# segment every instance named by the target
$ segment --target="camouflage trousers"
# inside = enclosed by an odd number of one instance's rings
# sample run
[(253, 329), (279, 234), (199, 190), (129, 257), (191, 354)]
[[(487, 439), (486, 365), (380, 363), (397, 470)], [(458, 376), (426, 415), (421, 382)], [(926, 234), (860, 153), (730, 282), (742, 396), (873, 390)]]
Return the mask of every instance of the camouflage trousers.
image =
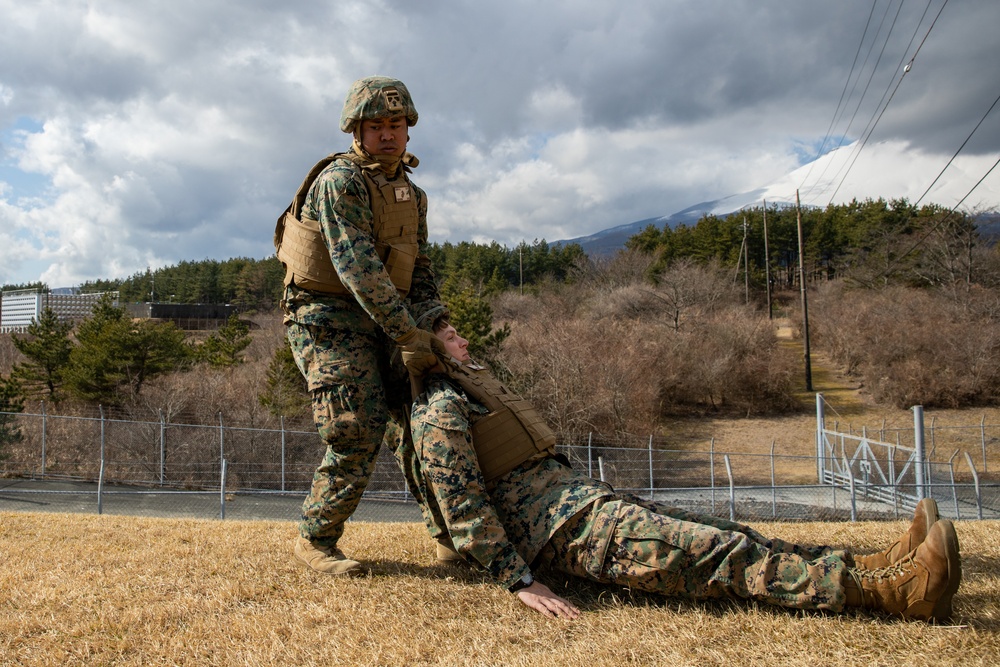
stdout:
[(553, 569), (598, 582), (617, 584), (649, 592), (691, 599), (736, 598), (799, 609), (821, 609), (840, 612), (845, 604), (844, 580), (847, 554), (828, 547), (806, 547), (775, 539), (768, 539), (747, 526), (716, 517), (668, 507), (627, 495), (598, 500), (557, 530), (538, 558)]
[(344, 524), (356, 509), (372, 475), (381, 443), (385, 440), (392, 451), (398, 450), (397, 440), (408, 435), (404, 395), (406, 382), (390, 369), (389, 358), (392, 349), (387, 339), (341, 330), (293, 323), (289, 324), (287, 335), (296, 363), (306, 379), (312, 398), (312, 408), (315, 425), (326, 446), (325, 456), (314, 473), (311, 489), (303, 504), (299, 531), (302, 536), (324, 546), (334, 546), (343, 533)]

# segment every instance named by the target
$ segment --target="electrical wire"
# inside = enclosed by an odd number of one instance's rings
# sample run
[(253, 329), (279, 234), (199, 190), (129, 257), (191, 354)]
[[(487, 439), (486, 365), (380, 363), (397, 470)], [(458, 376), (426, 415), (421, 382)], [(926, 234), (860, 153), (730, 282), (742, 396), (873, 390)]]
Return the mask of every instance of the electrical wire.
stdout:
[(954, 215), (958, 209), (964, 202), (992, 172), (1000, 163), (1000, 157), (994, 164), (960, 200), (936, 223), (908, 249), (895, 258), (890, 265), (883, 273), (883, 276), (887, 275), (896, 264), (920, 247), (931, 235)]
[(861, 151), (866, 144), (878, 123), (894, 97), (895, 94), (906, 75), (911, 71), (914, 61), (948, 2), (948, 0), (945, 0), (935, 17), (913, 55), (908, 62), (894, 88), (887, 102), (882, 108), (867, 134), (863, 138), (856, 151), (837, 187), (831, 196), (829, 203), (832, 203), (834, 198), (839, 191), (857, 160)]
[[(817, 153), (817, 156), (822, 156), (827, 145), (827, 141), (831, 138), (832, 130), (839, 116), (850, 82), (853, 77), (856, 66), (876, 8), (878, 0), (873, 0), (872, 6), (860, 41), (858, 45), (850, 71), (846, 80), (837, 106), (823, 140)], [(813, 160), (799, 185), (801, 189), (808, 180), (816, 160)]]
[[(838, 145), (834, 150), (838, 149), (843, 145), (843, 141), (854, 122), (856, 118), (875, 73), (889, 37), (895, 24), (895, 18), (885, 39), (879, 56), (873, 68), (850, 119)], [(883, 15), (862, 66), (862, 71), (869, 59), (876, 42), (891, 8), (892, 0), (889, 0), (886, 6), (886, 10)], [(830, 165), (829, 161), (824, 167), (823, 171), (817, 179), (817, 185), (821, 182), (826, 172)], [(851, 93), (850, 97), (853, 97), (857, 84), (861, 79), (861, 75), (859, 71), (859, 76)], [(902, 8), (902, 0), (900, 0), (899, 8)], [(896, 16), (898, 19), (898, 8)]]
[(916, 207), (926, 196), (953, 162), (987, 117), (1000, 102), (1000, 96), (999, 94), (991, 106), (970, 133), (952, 157), (941, 171), (916, 202), (913, 203)]

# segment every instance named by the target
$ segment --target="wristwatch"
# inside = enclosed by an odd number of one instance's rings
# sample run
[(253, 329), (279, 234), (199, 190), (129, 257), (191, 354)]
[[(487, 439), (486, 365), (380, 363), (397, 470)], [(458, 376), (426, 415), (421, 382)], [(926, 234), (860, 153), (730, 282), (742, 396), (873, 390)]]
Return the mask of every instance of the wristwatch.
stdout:
[(513, 585), (509, 589), (510, 593), (515, 593), (533, 584), (534, 580), (530, 572), (525, 575)]

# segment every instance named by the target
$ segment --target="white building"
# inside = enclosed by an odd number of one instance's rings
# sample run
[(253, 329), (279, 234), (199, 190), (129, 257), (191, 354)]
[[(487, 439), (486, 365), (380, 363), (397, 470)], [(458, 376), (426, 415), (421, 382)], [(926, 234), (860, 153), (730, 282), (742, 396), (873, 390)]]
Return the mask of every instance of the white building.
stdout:
[[(24, 333), (32, 322), (39, 319), (45, 307), (51, 309), (60, 320), (78, 321), (90, 315), (93, 307), (103, 294), (79, 294), (60, 290), (55, 292), (31, 289), (3, 292), (0, 307), (0, 333)], [(117, 293), (113, 293), (115, 307), (117, 304)]]

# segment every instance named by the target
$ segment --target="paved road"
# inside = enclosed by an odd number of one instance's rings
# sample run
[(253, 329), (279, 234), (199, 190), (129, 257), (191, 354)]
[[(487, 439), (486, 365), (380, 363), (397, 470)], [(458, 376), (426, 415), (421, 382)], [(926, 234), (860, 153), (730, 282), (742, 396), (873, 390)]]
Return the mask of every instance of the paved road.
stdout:
[[(103, 486), (98, 507), (97, 484), (88, 482), (40, 481), (13, 479), (0, 479), (0, 511), (25, 511), (71, 513), (98, 513), (144, 516), (198, 518), (221, 518), (223, 503), (219, 491), (193, 492), (158, 491), (142, 487)], [(264, 520), (297, 521), (305, 493), (230, 494), (225, 499), (225, 518), (236, 520)], [(352, 520), (376, 522), (422, 521), (418, 507), (411, 501), (372, 498), (364, 500)]]
[[(218, 491), (191, 492), (158, 490), (149, 488), (105, 485), (98, 500), (98, 484), (89, 482), (0, 479), (0, 511), (74, 512), (145, 516), (199, 518), (219, 518), (223, 516), (223, 501)], [(796, 520), (835, 521), (852, 519), (852, 513), (859, 520), (908, 519), (910, 511), (878, 502), (859, 500), (852, 504), (847, 491), (830, 487), (801, 486), (793, 487), (735, 489), (732, 513), (728, 488), (679, 489), (657, 492), (654, 499), (665, 504), (744, 521)], [(240, 493), (227, 493), (224, 505), (224, 518), (230, 520), (262, 520), (297, 521), (304, 493)], [(408, 496), (366, 497), (353, 517), (356, 521), (379, 522), (418, 522), (422, 520), (418, 507)], [(954, 519), (975, 519), (979, 515), (974, 497), (960, 498), (936, 496), (942, 515)], [(1000, 488), (995, 485), (983, 489), (983, 519), (1000, 519)]]

